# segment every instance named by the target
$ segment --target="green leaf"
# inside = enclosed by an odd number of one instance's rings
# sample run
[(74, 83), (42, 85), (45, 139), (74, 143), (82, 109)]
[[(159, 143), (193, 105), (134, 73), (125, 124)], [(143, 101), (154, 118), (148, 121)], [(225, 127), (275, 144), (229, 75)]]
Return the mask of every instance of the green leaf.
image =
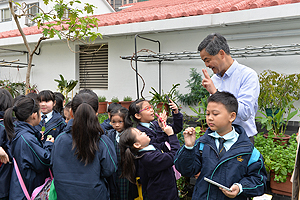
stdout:
[(55, 29), (53, 29), (56, 34), (59, 38), (60, 39), (61, 39), (61, 35), (59, 31)]

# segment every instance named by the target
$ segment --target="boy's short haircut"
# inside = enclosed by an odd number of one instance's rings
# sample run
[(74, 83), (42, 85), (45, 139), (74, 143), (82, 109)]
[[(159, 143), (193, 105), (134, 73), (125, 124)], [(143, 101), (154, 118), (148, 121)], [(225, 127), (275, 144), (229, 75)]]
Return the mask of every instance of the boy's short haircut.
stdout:
[(87, 93), (93, 96), (94, 98), (95, 96), (98, 100), (98, 97), (96, 93), (92, 90), (87, 88), (83, 88), (85, 89), (81, 89), (78, 93), (78, 94)]
[(109, 114), (112, 110), (117, 108), (118, 109), (122, 107), (120, 104), (114, 102), (112, 103), (108, 106), (107, 112), (109, 112)]
[(231, 112), (235, 112), (237, 115), (238, 109), (238, 102), (234, 95), (228, 92), (221, 92), (217, 91), (217, 92), (213, 94), (208, 98), (207, 103), (211, 102), (220, 103), (224, 105), (227, 111), (231, 113)]

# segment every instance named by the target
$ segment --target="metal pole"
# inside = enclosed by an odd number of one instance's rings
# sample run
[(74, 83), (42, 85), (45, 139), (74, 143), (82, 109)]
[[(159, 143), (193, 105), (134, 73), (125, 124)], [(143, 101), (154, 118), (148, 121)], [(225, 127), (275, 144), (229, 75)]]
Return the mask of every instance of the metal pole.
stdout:
[(137, 45), (136, 41), (138, 41), (136, 39), (138, 35), (137, 33), (135, 36), (135, 57), (136, 69), (135, 67), (136, 71), (136, 80), (137, 94), (137, 99), (139, 99), (139, 93), (138, 78), (138, 66), (137, 61), (138, 63), (137, 58)]

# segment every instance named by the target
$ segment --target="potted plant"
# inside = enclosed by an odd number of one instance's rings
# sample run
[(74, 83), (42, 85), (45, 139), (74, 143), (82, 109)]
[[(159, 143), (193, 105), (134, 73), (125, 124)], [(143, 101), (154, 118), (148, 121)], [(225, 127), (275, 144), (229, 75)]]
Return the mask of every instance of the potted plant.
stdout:
[(111, 103), (110, 101), (109, 104), (114, 103), (118, 103), (119, 104), (120, 103), (118, 97), (113, 96), (111, 99)]
[(25, 94), (32, 93), (38, 93), (37, 86), (38, 85), (34, 84), (31, 86), (29, 84), (28, 89), (27, 88)]
[(125, 107), (125, 108), (129, 109), (130, 104), (133, 102), (132, 99), (132, 97), (128, 96), (126, 96), (122, 99), (124, 100), (120, 102), (121, 106)]
[[(196, 133), (196, 134), (200, 134), (200, 136), (204, 134), (207, 128), (206, 117), (207, 100), (209, 95), (208, 95), (204, 97), (198, 102), (198, 106), (195, 108), (191, 106), (188, 107), (195, 113), (197, 118), (199, 118), (195, 121), (198, 122), (197, 125), (196, 129), (195, 127)], [(198, 127), (198, 123), (200, 123), (199, 125)]]
[(193, 106), (197, 105), (200, 99), (205, 97), (208, 96), (209, 96), (209, 92), (202, 86), (202, 78), (200, 72), (199, 74), (195, 68), (191, 68), (190, 75), (190, 79), (189, 79), (185, 81), (189, 84), (185, 87), (188, 88), (189, 88), (190, 92), (186, 94), (179, 94), (179, 92), (176, 93), (177, 96), (179, 101), (180, 102), (184, 105)]
[[(287, 75), (278, 73), (274, 71), (269, 70), (265, 70), (259, 75), (260, 89), (260, 94), (258, 98), (258, 105), (260, 110), (265, 112), (269, 115), (276, 113), (277, 110), (282, 108), (290, 102), (299, 100), (300, 96), (300, 74), (293, 74)], [(291, 108), (294, 108), (293, 103)]]
[(256, 121), (261, 123), (263, 129), (265, 127), (268, 132), (268, 136), (269, 135), (275, 140), (285, 140), (284, 142), (280, 141), (281, 143), (285, 143), (289, 140), (290, 136), (286, 135), (285, 134), (288, 122), (298, 113), (298, 110), (292, 108), (293, 102), (293, 100), (286, 105), (279, 109), (277, 113), (273, 113), (269, 115), (261, 111), (257, 111), (262, 114), (262, 116), (258, 116), (256, 117)]
[(64, 95), (67, 103), (69, 98), (68, 96), (68, 93), (72, 91), (72, 98), (73, 96), (73, 90), (77, 84), (78, 82), (78, 80), (72, 80), (68, 81), (64, 79), (63, 75), (60, 74), (59, 77), (60, 75), (60, 80), (56, 79), (54, 79), (58, 84), (58, 91)]
[(26, 86), (24, 82), (11, 82), (8, 80), (0, 80), (0, 87), (9, 91), (13, 98), (14, 98), (19, 95), (24, 94), (25, 94), (25, 88)]
[(293, 134), (290, 139), (288, 144), (280, 145), (276, 142), (270, 137), (264, 139), (263, 133), (259, 133), (255, 138), (255, 146), (263, 156), (266, 169), (270, 174), (270, 183), (271, 191), (274, 193), (291, 196), (292, 188), (292, 184), (290, 181), (291, 175), (293, 171), (294, 167), (297, 147), (296, 134)]
[(150, 104), (153, 105), (155, 112), (161, 112), (164, 110), (168, 111), (167, 112), (167, 115), (169, 115), (169, 103), (167, 99), (167, 97), (176, 103), (177, 98), (175, 94), (176, 92), (176, 88), (181, 84), (173, 84), (172, 87), (168, 93), (164, 93), (162, 90), (162, 94), (159, 94), (152, 86), (151, 89), (153, 90), (148, 92), (153, 95), (150, 101)]
[(98, 99), (99, 104), (98, 109), (98, 113), (100, 114), (101, 113), (105, 113), (107, 110), (107, 104), (106, 97), (104, 96), (99, 96)]
[(101, 125), (107, 118), (108, 120), (108, 113), (100, 113), (102, 114), (98, 114), (98, 120)]

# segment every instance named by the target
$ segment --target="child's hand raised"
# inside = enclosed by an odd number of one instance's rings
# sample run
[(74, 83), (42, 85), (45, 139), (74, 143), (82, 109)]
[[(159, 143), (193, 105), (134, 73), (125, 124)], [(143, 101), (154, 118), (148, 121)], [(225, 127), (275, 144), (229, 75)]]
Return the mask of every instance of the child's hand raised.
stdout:
[(164, 132), (169, 136), (174, 134), (172, 127), (168, 125), (167, 125), (163, 127), (161, 127)]
[(231, 189), (231, 192), (226, 190), (222, 188), (218, 188), (228, 197), (231, 198), (235, 198), (239, 192), (240, 190), (238, 185), (234, 184), (235, 185), (232, 185), (230, 189)]
[(166, 112), (164, 109), (163, 112), (158, 115), (160, 116), (162, 120), (166, 122), (167, 121), (167, 117), (168, 117)]
[(176, 104), (170, 99), (169, 98), (170, 104), (169, 102), (169, 107), (173, 110), (174, 114), (178, 114), (179, 110), (178, 112), (178, 108)]
[(193, 147), (195, 143), (196, 138), (196, 134), (195, 129), (194, 127), (190, 127), (184, 130), (186, 131), (183, 132), (185, 143), (185, 145), (188, 147)]
[(48, 135), (46, 141), (50, 141), (50, 142), (54, 143), (54, 137), (51, 136), (53, 135)]
[(8, 162), (9, 162), (9, 158), (7, 154), (1, 146), (0, 149), (0, 162), (1, 162), (5, 164)]

